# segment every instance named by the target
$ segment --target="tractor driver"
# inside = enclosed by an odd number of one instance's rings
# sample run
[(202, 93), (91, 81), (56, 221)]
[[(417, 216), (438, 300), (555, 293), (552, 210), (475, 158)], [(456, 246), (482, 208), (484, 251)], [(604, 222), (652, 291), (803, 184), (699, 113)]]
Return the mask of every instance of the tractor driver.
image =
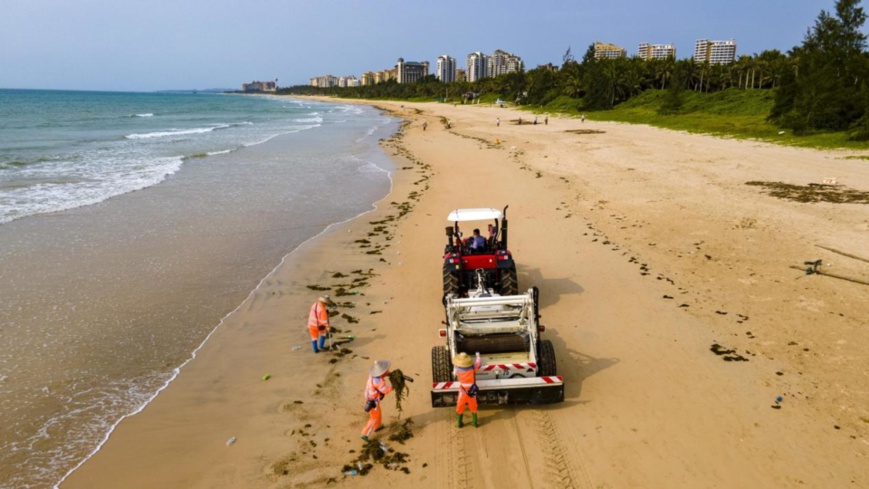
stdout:
[(471, 253), (481, 253), (485, 251), (486, 243), (486, 239), (481, 236), (479, 229), (474, 229), (473, 234), (468, 240), (466, 245)]

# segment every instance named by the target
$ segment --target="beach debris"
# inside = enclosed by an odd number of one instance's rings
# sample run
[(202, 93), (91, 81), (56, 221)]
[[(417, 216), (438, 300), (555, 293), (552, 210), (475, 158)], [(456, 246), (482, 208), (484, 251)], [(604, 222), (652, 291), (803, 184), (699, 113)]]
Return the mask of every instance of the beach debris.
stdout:
[(267, 373), (262, 376), (262, 380), (265, 381), (269, 380), (271, 377), (271, 375)]
[(237, 440), (237, 438), (233, 436), (234, 437), (230, 437), (226, 442), (226, 446), (228, 447), (234, 444)]
[(402, 411), (402, 407), (401, 404), (403, 400), (409, 393), (409, 386), (407, 385), (407, 381), (413, 381), (412, 377), (405, 376), (399, 368), (390, 372), (389, 376), (391, 385), (393, 386), (395, 394), (395, 399), (396, 409), (400, 415)]
[(813, 261), (805, 261), (804, 264), (810, 266), (806, 270), (806, 274), (809, 275), (819, 272), (819, 268), (822, 264), (822, 259), (818, 259)]
[(776, 397), (773, 405), (771, 405), (771, 408), (776, 409), (781, 409), (781, 405), (780, 404), (784, 398), (780, 395)]
[(391, 441), (396, 441), (402, 444), (408, 439), (413, 437), (413, 434), (411, 428), (413, 424), (412, 418), (407, 418), (401, 425), (395, 429), (393, 433), (390, 434), (389, 439)]
[(302, 348), (301, 345), (296, 345), (291, 348), (292, 351), (297, 351), (301, 349)]
[(728, 349), (716, 343), (715, 343), (710, 347), (710, 351), (719, 356), (722, 356), (724, 361), (748, 361), (748, 359), (744, 357), (739, 354), (733, 349)]
[(805, 203), (815, 203), (819, 202), (869, 204), (869, 192), (856, 190), (840, 185), (821, 184), (811, 183), (805, 186), (776, 182), (750, 181), (746, 185), (762, 187), (768, 195), (782, 199)]

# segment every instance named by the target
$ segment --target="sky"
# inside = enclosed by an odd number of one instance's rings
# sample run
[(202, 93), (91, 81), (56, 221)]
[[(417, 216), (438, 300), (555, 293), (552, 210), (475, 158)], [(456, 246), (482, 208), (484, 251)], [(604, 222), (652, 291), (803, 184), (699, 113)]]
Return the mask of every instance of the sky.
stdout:
[(834, 13), (835, 0), (443, 0), (272, 0), (256, 2), (233, 0), (0, 0), (0, 88), (142, 91), (223, 88), (240, 89), (243, 82), (278, 79), (278, 86), (308, 84), (310, 78), (323, 75), (346, 76), (393, 68), (400, 56), (407, 61), (429, 61), (433, 68), (439, 55), (451, 55), (462, 68), (468, 53), (479, 51), (489, 55), (497, 48), (522, 57), (527, 70), (548, 62), (559, 66), (568, 48), (578, 61), (595, 40), (624, 47), (630, 57), (637, 54), (638, 43), (675, 44), (678, 59), (691, 58), (696, 39), (736, 40), (738, 56), (774, 49), (784, 52), (800, 44), (822, 10)]

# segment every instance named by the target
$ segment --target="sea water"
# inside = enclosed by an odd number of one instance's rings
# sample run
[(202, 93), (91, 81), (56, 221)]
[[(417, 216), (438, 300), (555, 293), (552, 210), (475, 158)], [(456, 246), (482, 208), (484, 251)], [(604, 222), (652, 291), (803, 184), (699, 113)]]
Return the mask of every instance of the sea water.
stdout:
[(371, 108), (278, 97), (193, 93), (118, 93), (0, 90), (0, 343), (0, 488), (49, 487), (56, 484), (99, 446), (121, 418), (141, 409), (167, 384), (224, 317), (294, 248), (331, 225), (364, 213), (389, 191), (391, 163), (378, 147), (378, 141), (396, 131), (399, 123)]

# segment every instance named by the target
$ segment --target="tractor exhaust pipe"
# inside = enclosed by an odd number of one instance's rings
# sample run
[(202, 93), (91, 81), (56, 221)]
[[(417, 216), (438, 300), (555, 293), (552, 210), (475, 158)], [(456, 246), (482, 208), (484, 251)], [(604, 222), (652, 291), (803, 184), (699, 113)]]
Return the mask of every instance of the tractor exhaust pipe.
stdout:
[(501, 249), (506, 251), (508, 248), (508, 231), (507, 208), (510, 206), (508, 205), (504, 207), (502, 212), (503, 216), (500, 233), (501, 233)]

